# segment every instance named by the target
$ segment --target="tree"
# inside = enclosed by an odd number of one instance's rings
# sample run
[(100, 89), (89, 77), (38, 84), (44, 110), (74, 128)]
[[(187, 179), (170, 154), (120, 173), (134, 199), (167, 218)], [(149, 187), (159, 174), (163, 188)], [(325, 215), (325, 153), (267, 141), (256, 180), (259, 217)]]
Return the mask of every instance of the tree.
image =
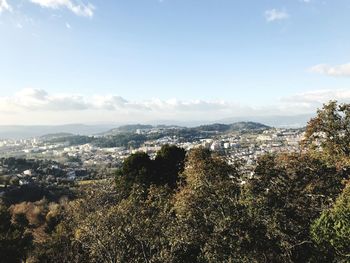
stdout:
[(108, 207), (102, 207), (91, 213), (78, 224), (75, 232), (75, 238), (82, 246), (88, 255), (89, 262), (106, 262), (110, 263), (125, 262), (168, 262), (168, 255), (170, 245), (165, 234), (169, 224), (172, 222), (170, 208), (169, 197), (170, 189), (159, 187), (152, 187), (146, 191), (144, 188), (134, 186), (128, 198), (122, 200), (116, 205)]
[(159, 186), (163, 186), (167, 185), (172, 188), (176, 188), (180, 173), (183, 171), (185, 157), (186, 153), (184, 149), (175, 146), (165, 145), (157, 152), (155, 160), (151, 160), (149, 156), (145, 153), (141, 152), (133, 154), (124, 160), (122, 167), (118, 170), (116, 179), (117, 183), (122, 189), (119, 189), (122, 191), (126, 189), (130, 189), (132, 185), (136, 184), (148, 187), (153, 184)]
[(118, 186), (120, 191), (125, 191), (126, 193), (129, 192), (125, 190), (129, 189), (129, 191), (134, 184), (150, 185), (153, 171), (153, 164), (151, 160), (147, 154), (142, 152), (138, 152), (129, 156), (129, 157), (124, 160), (122, 167), (118, 170), (116, 180)]
[[(48, 263), (62, 262), (60, 263), (83, 262), (88, 262), (87, 253), (82, 249), (82, 245), (76, 241), (74, 236), (76, 227), (77, 221), (73, 220), (76, 218), (71, 217), (71, 212), (65, 211), (64, 219), (57, 225), (56, 225), (54, 230), (50, 232), (50, 236), (42, 242), (38, 242), (35, 247), (31, 254), (31, 261), (41, 263), (43, 262)], [(75, 213), (80, 216), (81, 211), (75, 210)], [(74, 207), (75, 208), (72, 204), (72, 207), (65, 207), (69, 210)]]
[(316, 220), (312, 226), (311, 230), (312, 238), (317, 244), (321, 251), (323, 251), (326, 255), (331, 256), (334, 262), (350, 262), (350, 187), (349, 183), (342, 193), (338, 198), (335, 204), (332, 208), (325, 210), (320, 217)]
[(255, 170), (255, 179), (248, 183), (251, 207), (257, 216), (266, 227), (268, 236), (275, 240), (276, 250), (273, 252), (276, 258), (280, 258), (280, 261), (287, 262), (307, 262), (318, 256), (309, 233), (310, 227), (313, 221), (320, 215), (323, 210), (331, 205), (343, 188), (342, 181), (345, 175), (342, 171), (338, 171), (335, 166), (330, 166), (324, 161), (316, 158), (308, 154), (281, 154), (279, 155), (266, 155), (260, 159)]
[(155, 171), (155, 175), (154, 182), (158, 185), (167, 185), (172, 188), (175, 188), (179, 179), (179, 175), (183, 172), (186, 152), (183, 148), (175, 147), (177, 146), (164, 145), (157, 153), (154, 163)]
[(30, 232), (25, 228), (28, 226), (28, 222), (24, 214), (19, 214), (12, 220), (11, 216), (8, 210), (4, 205), (0, 204), (0, 262), (13, 263), (21, 262), (27, 258), (27, 252), (31, 249), (32, 243), (32, 236)]
[(189, 154), (183, 175), (184, 179), (184, 184), (174, 198), (174, 209), (177, 220), (177, 227), (170, 238), (172, 240), (173, 262), (257, 262), (266, 260), (265, 254), (269, 249), (269, 242), (260, 242), (259, 236), (264, 236), (264, 227), (256, 223), (255, 219), (249, 212), (244, 202), (240, 200), (241, 190), (239, 179), (240, 175), (238, 167), (229, 165), (225, 160), (204, 149), (194, 149)]
[(312, 150), (321, 150), (321, 156), (326, 157), (334, 161), (338, 161), (343, 157), (347, 158), (350, 157), (350, 104), (338, 104), (337, 101), (331, 101), (327, 104), (324, 104), (322, 109), (318, 109), (316, 117), (310, 120), (307, 126), (303, 145)]

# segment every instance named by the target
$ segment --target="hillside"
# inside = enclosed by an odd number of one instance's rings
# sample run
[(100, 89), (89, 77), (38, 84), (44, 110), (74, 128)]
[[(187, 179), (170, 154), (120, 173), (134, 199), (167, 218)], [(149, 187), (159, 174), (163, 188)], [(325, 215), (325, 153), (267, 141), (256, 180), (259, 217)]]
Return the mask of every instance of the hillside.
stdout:
[(227, 124), (223, 124), (217, 123), (209, 125), (203, 125), (201, 126), (193, 128), (200, 131), (213, 131), (222, 132), (239, 131), (252, 130), (256, 130), (269, 129), (270, 127), (266, 125), (260, 123), (254, 122), (235, 122), (237, 123)]

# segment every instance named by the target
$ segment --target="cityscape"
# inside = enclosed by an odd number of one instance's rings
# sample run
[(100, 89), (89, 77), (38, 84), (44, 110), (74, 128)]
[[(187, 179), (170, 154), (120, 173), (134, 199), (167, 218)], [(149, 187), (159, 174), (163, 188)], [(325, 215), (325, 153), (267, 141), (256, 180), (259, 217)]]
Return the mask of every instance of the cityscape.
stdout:
[(350, 263), (350, 0), (262, 0), (248, 1), (218, 0), (0, 0), (0, 263)]
[[(66, 134), (54, 134), (27, 139), (13, 140), (0, 140), (0, 157), (12, 157), (28, 159), (50, 160), (58, 162), (50, 167), (62, 170), (58, 178), (49, 173), (43, 181), (52, 182), (69, 182), (90, 179), (97, 179), (89, 172), (103, 167), (112, 171), (120, 167), (124, 160), (132, 154), (139, 152), (144, 152), (154, 159), (157, 153), (163, 145), (175, 145), (188, 151), (192, 149), (201, 147), (218, 153), (226, 158), (230, 164), (238, 161), (243, 162), (246, 170), (252, 173), (259, 157), (266, 154), (276, 154), (282, 152), (300, 152), (300, 143), (304, 135), (304, 128), (295, 129), (273, 128), (256, 123), (256, 127), (248, 129), (243, 128), (239, 130), (224, 132), (214, 129), (222, 126), (218, 125), (201, 126), (201, 132), (192, 136), (169, 135), (169, 132), (174, 134), (184, 130), (192, 130), (196, 128), (168, 127), (156, 127), (141, 125), (129, 125), (128, 134), (142, 135), (146, 137), (157, 137), (157, 139), (146, 139), (137, 147), (133, 146), (131, 141), (124, 146), (116, 147), (103, 147), (90, 143), (82, 143), (71, 139), (78, 138), (83, 141), (88, 141), (96, 136), (78, 136)], [(35, 171), (31, 170), (20, 171), (16, 174), (10, 174), (15, 171), (6, 171), (6, 167), (2, 167), (1, 172), (3, 177), (19, 177), (19, 185), (34, 183), (39, 180)], [(98, 135), (99, 138), (114, 135)], [(241, 123), (244, 127), (246, 123)], [(113, 176), (113, 172), (108, 175)], [(41, 182), (44, 177), (40, 177)]]

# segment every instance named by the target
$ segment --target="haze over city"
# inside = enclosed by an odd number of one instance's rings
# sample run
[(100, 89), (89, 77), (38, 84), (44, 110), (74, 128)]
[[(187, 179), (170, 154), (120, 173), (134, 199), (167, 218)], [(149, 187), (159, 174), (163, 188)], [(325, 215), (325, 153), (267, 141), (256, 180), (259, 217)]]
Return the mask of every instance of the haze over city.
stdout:
[(253, 116), (289, 116), (314, 113), (317, 108), (332, 99), (347, 103), (350, 99), (349, 78), (350, 74), (349, 47), (350, 36), (348, 32), (350, 4), (347, 0), (332, 1), (310, 0), (209, 1), (178, 0), (110, 1), (40, 0), (0, 0), (0, 48), (1, 52), (0, 69), (0, 121), (2, 125), (47, 125), (71, 123), (128, 123), (162, 121), (209, 121), (238, 117), (248, 120)]

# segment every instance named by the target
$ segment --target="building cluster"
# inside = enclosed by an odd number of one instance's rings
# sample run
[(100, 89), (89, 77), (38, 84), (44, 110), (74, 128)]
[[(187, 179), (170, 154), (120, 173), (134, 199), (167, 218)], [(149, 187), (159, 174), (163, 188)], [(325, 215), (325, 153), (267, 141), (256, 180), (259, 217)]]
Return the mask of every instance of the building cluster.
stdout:
[[(119, 167), (123, 160), (133, 153), (142, 151), (150, 155), (151, 159), (155, 157), (156, 153), (162, 146), (167, 144), (180, 146), (186, 150), (198, 147), (203, 147), (219, 153), (225, 155), (230, 162), (234, 162), (238, 160), (243, 161), (247, 167), (254, 167), (259, 156), (267, 153), (288, 152), (295, 152), (299, 151), (299, 143), (303, 137), (303, 129), (267, 129), (263, 131), (220, 133), (215, 133), (205, 138), (200, 138), (189, 141), (183, 139), (176, 136), (158, 136), (158, 139), (150, 140), (145, 142), (138, 148), (115, 147), (109, 148), (103, 148), (88, 144), (70, 146), (66, 143), (53, 143), (43, 142), (34, 138), (30, 140), (6, 140), (0, 141), (0, 155), (5, 157), (9, 155), (60, 161), (66, 167), (64, 171), (68, 180), (76, 180), (76, 171), (93, 167), (105, 167), (112, 168)], [(37, 179), (35, 171), (23, 171), (23, 173), (17, 175), (22, 185)], [(139, 129), (135, 132), (144, 134), (148, 132), (154, 132), (153, 130), (145, 131)], [(53, 176), (48, 176), (47, 180), (58, 180)]]

